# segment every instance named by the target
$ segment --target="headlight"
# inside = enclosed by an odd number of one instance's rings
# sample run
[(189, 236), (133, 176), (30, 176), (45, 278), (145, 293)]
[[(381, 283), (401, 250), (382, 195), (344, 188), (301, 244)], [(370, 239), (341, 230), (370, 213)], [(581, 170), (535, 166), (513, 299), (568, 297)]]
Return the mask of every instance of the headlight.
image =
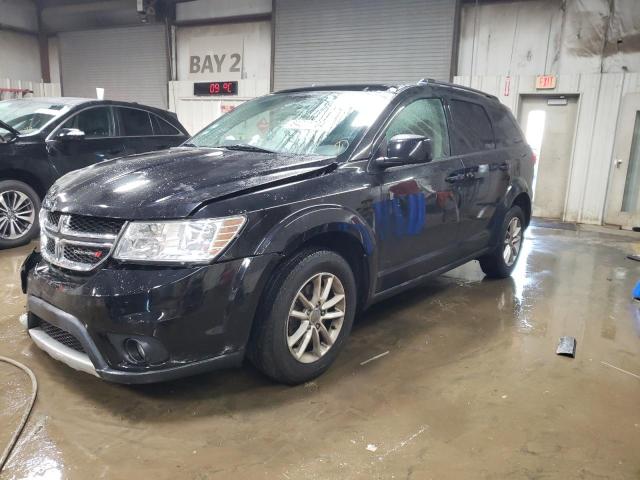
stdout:
[(207, 262), (212, 260), (222, 252), (240, 232), (247, 219), (243, 216), (236, 216), (227, 218), (211, 219), (146, 222), (130, 222), (118, 242), (113, 258), (122, 260), (152, 262)]

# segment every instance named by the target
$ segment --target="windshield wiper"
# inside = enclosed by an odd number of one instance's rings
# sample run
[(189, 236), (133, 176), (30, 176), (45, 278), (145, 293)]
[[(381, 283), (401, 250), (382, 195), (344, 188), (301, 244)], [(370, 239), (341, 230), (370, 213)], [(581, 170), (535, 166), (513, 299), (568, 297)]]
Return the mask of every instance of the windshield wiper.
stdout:
[(224, 145), (217, 146), (213, 148), (224, 148), (230, 150), (235, 150), (246, 151), (266, 153), (278, 153), (274, 151), (253, 145), (241, 143), (238, 144)]
[(20, 132), (1, 120), (0, 121), (0, 127), (1, 127), (7, 130), (11, 133), (16, 136), (20, 136)]

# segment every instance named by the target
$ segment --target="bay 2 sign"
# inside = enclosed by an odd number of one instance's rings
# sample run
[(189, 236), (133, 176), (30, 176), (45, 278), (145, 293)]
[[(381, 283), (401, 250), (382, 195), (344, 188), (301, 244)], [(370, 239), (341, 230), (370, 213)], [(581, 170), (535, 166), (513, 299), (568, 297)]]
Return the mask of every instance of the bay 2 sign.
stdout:
[(196, 55), (191, 55), (189, 59), (189, 74), (195, 74), (234, 73), (240, 73), (241, 69), (242, 57), (240, 53), (232, 53), (228, 54), (224, 53), (219, 54), (215, 53), (214, 54)]

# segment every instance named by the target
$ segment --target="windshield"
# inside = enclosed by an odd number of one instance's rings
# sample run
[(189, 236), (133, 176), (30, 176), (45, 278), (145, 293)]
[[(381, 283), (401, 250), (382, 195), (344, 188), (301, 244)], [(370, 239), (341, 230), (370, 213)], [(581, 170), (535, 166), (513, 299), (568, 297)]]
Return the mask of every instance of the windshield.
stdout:
[[(55, 118), (61, 116), (71, 108), (67, 105), (35, 100), (6, 100), (0, 102), (0, 121), (4, 122), (22, 134), (30, 134), (38, 131)], [(6, 131), (0, 124), (0, 131)]]
[(338, 91), (308, 91), (302, 92), (268, 95), (243, 104), (231, 112), (221, 117), (189, 140), (188, 144), (201, 147), (224, 147), (252, 149), (294, 154), (313, 154), (336, 156), (344, 152), (369, 128), (392, 98), (394, 94), (388, 92)]

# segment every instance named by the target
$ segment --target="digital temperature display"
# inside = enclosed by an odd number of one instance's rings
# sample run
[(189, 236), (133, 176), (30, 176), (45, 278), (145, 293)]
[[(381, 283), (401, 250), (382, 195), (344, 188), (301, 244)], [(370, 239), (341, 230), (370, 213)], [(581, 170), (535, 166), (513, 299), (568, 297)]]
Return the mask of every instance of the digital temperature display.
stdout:
[(238, 95), (238, 81), (229, 81), (227, 82), (200, 82), (194, 83), (194, 96), (206, 96), (229, 95)]

